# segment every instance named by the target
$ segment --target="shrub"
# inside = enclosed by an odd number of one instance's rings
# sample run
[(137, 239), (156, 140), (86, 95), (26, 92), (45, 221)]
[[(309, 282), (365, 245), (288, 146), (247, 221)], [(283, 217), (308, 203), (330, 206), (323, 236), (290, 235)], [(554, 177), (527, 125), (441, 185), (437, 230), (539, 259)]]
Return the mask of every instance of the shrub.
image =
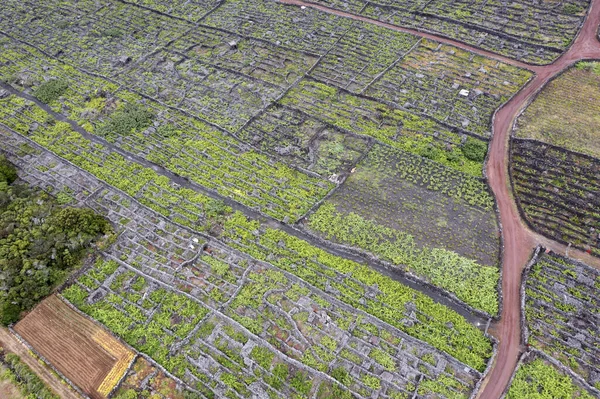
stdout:
[(0, 182), (6, 182), (7, 184), (11, 184), (18, 178), (17, 174), (16, 169), (4, 156), (0, 155)]
[(474, 161), (481, 162), (484, 160), (487, 153), (487, 143), (479, 140), (474, 139), (469, 137), (461, 148), (463, 153), (466, 158)]
[(66, 91), (68, 87), (68, 83), (60, 79), (53, 79), (47, 81), (43, 83), (39, 86), (35, 90), (33, 94), (37, 99), (46, 104), (48, 104), (56, 100)]
[(112, 141), (118, 137), (127, 136), (133, 133), (138, 132), (150, 126), (155, 115), (150, 111), (136, 104), (127, 104), (121, 109), (114, 112), (108, 120), (97, 128), (96, 133)]

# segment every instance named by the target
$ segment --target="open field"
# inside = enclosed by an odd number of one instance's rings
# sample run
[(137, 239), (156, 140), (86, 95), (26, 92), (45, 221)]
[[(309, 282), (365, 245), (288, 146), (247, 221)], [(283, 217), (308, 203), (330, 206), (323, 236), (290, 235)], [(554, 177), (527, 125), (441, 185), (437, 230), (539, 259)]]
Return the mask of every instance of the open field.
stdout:
[(600, 62), (579, 62), (572, 68), (548, 83), (518, 119), (515, 131), (515, 137), (536, 140), (595, 157), (600, 159), (600, 143), (598, 131), (600, 130), (600, 93), (598, 89), (600, 82)]
[(64, 375), (79, 387), (92, 398), (105, 398), (125, 372), (134, 354), (100, 327), (78, 314), (56, 296), (51, 296), (41, 303), (23, 319), (15, 325), (15, 331), (25, 340), (42, 356)]

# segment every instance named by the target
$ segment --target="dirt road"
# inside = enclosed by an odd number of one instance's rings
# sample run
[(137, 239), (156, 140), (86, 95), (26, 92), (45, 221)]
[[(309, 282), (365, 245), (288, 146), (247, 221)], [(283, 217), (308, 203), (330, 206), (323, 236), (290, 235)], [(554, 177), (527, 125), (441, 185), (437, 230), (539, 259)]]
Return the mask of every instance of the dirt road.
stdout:
[[(502, 290), (503, 308), (500, 320), (494, 327), (499, 341), (498, 355), (490, 372), (485, 378), (483, 387), (478, 395), (479, 399), (499, 399), (507, 386), (521, 352), (520, 297), (521, 273), (532, 253), (534, 246), (540, 243), (558, 252), (566, 248), (529, 231), (521, 220), (509, 187), (508, 170), (508, 144), (514, 120), (518, 114), (528, 103), (532, 96), (536, 93), (552, 78), (578, 60), (600, 58), (600, 43), (597, 37), (600, 20), (600, 0), (593, 0), (584, 24), (577, 38), (569, 50), (553, 63), (545, 66), (533, 66), (476, 48), (454, 40), (388, 24), (383, 22), (318, 5), (297, 0), (279, 0), (283, 3), (315, 8), (323, 11), (427, 38), (448, 44), (516, 66), (528, 69), (535, 73), (535, 77), (509, 101), (496, 112), (493, 124), (493, 135), (489, 149), (490, 155), (486, 167), (489, 183), (497, 200), (503, 231), (504, 249)], [(589, 255), (577, 250), (570, 250), (570, 256), (581, 259), (589, 259)], [(600, 263), (594, 260), (593, 265)]]
[(0, 328), (0, 345), (8, 351), (13, 353), (19, 356), (23, 362), (27, 364), (45, 383), (48, 386), (63, 399), (80, 399), (83, 397), (74, 391), (59, 378), (53, 374), (45, 367), (41, 365), (35, 358), (30, 355), (28, 348), (19, 342), (18, 339), (5, 328)]

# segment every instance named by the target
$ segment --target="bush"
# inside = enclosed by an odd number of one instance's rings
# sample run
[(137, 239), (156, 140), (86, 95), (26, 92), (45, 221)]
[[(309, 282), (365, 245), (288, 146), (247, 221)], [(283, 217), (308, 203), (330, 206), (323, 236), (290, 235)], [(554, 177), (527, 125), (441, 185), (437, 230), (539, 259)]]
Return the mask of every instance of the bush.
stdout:
[(484, 161), (485, 157), (487, 153), (487, 143), (473, 138), (469, 137), (461, 148), (464, 155), (467, 159), (474, 161), (480, 162)]
[(18, 178), (17, 174), (16, 169), (4, 156), (0, 155), (0, 182), (6, 182), (7, 184), (11, 184)]
[(136, 104), (127, 104), (120, 110), (114, 112), (108, 120), (97, 128), (96, 133), (105, 137), (111, 141), (119, 137), (131, 135), (133, 133), (138, 132), (149, 127), (154, 118), (154, 114), (148, 110)]
[(68, 87), (68, 83), (60, 79), (53, 79), (43, 83), (35, 90), (33, 94), (37, 99), (46, 104), (48, 104), (56, 100), (66, 91)]

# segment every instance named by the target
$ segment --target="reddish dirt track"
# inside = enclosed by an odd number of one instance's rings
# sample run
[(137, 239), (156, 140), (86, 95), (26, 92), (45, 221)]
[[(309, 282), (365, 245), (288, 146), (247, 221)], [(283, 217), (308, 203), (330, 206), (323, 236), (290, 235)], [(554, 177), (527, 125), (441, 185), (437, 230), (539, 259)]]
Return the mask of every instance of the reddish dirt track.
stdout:
[[(535, 73), (535, 77), (519, 92), (496, 112), (493, 125), (493, 135), (489, 150), (490, 155), (487, 165), (488, 180), (498, 203), (503, 231), (504, 250), (502, 287), (503, 291), (503, 308), (500, 320), (493, 328), (499, 340), (498, 354), (491, 370), (486, 376), (478, 397), (480, 399), (497, 399), (501, 397), (507, 386), (515, 368), (521, 351), (520, 296), (521, 274), (531, 255), (534, 246), (540, 243), (558, 252), (564, 249), (564, 246), (530, 232), (521, 220), (509, 187), (508, 168), (508, 145), (513, 123), (519, 112), (527, 105), (529, 100), (552, 78), (578, 60), (589, 59), (600, 59), (600, 43), (597, 37), (600, 20), (600, 0), (593, 0), (582, 28), (574, 43), (561, 57), (551, 64), (542, 66), (531, 65), (502, 56), (450, 39), (401, 27), (323, 6), (296, 0), (278, 0), (282, 3), (310, 7), (326, 12), (381, 26), (448, 44), (516, 66), (528, 69)], [(573, 258), (588, 259), (585, 253), (571, 249), (569, 253)], [(598, 268), (598, 262), (595, 258), (591, 263)]]

